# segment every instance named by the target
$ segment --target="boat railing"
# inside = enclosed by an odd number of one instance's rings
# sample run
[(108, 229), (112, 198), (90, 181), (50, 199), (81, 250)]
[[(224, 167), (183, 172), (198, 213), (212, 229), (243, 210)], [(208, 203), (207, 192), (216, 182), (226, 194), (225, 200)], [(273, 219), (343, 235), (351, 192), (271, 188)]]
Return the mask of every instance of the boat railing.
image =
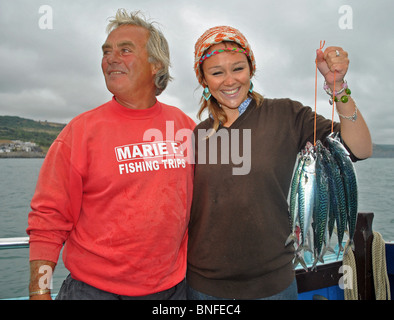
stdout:
[[(374, 213), (359, 213), (358, 215), (354, 239), (355, 248), (354, 253), (357, 272), (357, 280), (359, 300), (374, 300), (375, 298), (372, 259), (372, 249), (373, 233), (372, 224)], [(343, 264), (342, 257), (336, 261), (322, 264), (317, 266), (315, 271), (300, 269), (296, 269), (296, 277), (299, 293), (308, 292), (338, 285), (342, 274), (340, 270)], [(14, 238), (0, 238), (0, 250), (5, 249), (29, 248), (29, 237), (16, 237)], [(393, 277), (394, 269), (392, 261), (390, 264), (390, 278)], [(394, 253), (394, 246), (391, 246), (390, 251)], [(391, 252), (389, 256), (394, 256)]]
[(0, 238), (0, 250), (5, 249), (9, 249), (28, 248), (29, 246), (29, 237), (16, 237), (12, 238)]

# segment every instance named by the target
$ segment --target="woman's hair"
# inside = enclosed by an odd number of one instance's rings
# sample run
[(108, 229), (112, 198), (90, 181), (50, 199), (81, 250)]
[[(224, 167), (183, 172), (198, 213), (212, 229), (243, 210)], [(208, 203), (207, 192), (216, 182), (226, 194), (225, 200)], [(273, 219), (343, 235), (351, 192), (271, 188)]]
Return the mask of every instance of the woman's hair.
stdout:
[[(227, 122), (227, 117), (225, 111), (221, 107), (216, 99), (212, 95), (207, 102), (203, 96), (200, 102), (201, 105), (197, 115), (199, 120), (206, 109), (213, 119), (213, 128), (215, 133), (218, 129), (220, 124)], [(262, 103), (264, 99), (262, 95), (254, 91), (248, 93), (248, 97), (249, 97), (256, 101), (256, 105), (259, 107)], [(252, 73), (253, 68), (252, 67), (252, 63), (247, 56), (249, 67)], [(229, 43), (233, 46), (240, 47), (237, 43), (228, 41), (223, 42)], [(200, 70), (203, 80), (205, 77), (201, 63)], [(210, 49), (209, 47), (204, 53), (204, 56)]]
[(154, 26), (155, 22), (151, 22), (147, 21), (140, 11), (132, 12), (129, 15), (125, 9), (119, 9), (114, 17), (110, 21), (107, 27), (107, 31), (108, 33), (123, 25), (130, 25), (139, 26), (147, 29), (150, 35), (147, 44), (147, 50), (149, 58), (149, 63), (156, 65), (160, 65), (161, 69), (157, 72), (155, 80), (156, 92), (156, 96), (160, 95), (167, 86), (168, 82), (172, 79), (169, 72), (170, 62), (170, 56), (168, 43), (161, 31)]

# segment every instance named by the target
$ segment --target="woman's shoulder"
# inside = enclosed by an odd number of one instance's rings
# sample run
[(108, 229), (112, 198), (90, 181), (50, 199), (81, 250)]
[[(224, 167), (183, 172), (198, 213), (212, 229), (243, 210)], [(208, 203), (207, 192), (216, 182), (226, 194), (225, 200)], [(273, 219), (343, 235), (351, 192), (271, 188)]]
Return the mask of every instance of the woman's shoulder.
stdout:
[(293, 107), (298, 108), (303, 106), (301, 103), (295, 100), (293, 100), (289, 98), (264, 98), (262, 105), (262, 106), (275, 107), (279, 107), (277, 108), (284, 107)]
[(213, 119), (210, 117), (208, 117), (208, 118), (197, 124), (197, 127), (196, 125), (195, 130), (202, 129), (207, 129), (212, 128), (213, 124)]
[(255, 107), (253, 110), (254, 113), (259, 113), (263, 117), (271, 116), (276, 114), (282, 117), (286, 115), (290, 116), (298, 114), (303, 113), (309, 109), (305, 108), (303, 104), (295, 100), (288, 98), (265, 98), (260, 105)]

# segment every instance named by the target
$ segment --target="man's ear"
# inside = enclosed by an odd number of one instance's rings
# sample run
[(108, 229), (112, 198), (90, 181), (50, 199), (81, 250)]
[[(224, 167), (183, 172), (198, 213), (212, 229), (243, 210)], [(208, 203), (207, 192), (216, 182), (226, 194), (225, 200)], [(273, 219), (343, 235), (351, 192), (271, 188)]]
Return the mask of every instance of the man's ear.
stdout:
[(156, 63), (152, 63), (151, 66), (152, 74), (156, 75), (158, 72), (158, 71), (162, 69), (162, 64), (158, 62)]

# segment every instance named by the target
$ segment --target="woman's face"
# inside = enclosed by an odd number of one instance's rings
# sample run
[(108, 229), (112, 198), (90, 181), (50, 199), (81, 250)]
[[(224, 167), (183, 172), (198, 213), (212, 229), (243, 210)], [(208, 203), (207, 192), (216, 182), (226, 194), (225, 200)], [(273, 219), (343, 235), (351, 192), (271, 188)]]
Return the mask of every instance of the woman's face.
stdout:
[[(250, 86), (250, 68), (247, 57), (244, 53), (234, 52), (228, 52), (226, 51), (207, 58), (203, 63), (202, 67), (204, 76), (204, 82), (208, 87), (212, 95), (224, 109), (227, 108), (233, 109), (238, 108), (241, 103), (246, 100)], [(233, 43), (220, 43), (210, 47), (208, 51), (210, 52), (228, 47), (228, 48), (239, 47)]]

